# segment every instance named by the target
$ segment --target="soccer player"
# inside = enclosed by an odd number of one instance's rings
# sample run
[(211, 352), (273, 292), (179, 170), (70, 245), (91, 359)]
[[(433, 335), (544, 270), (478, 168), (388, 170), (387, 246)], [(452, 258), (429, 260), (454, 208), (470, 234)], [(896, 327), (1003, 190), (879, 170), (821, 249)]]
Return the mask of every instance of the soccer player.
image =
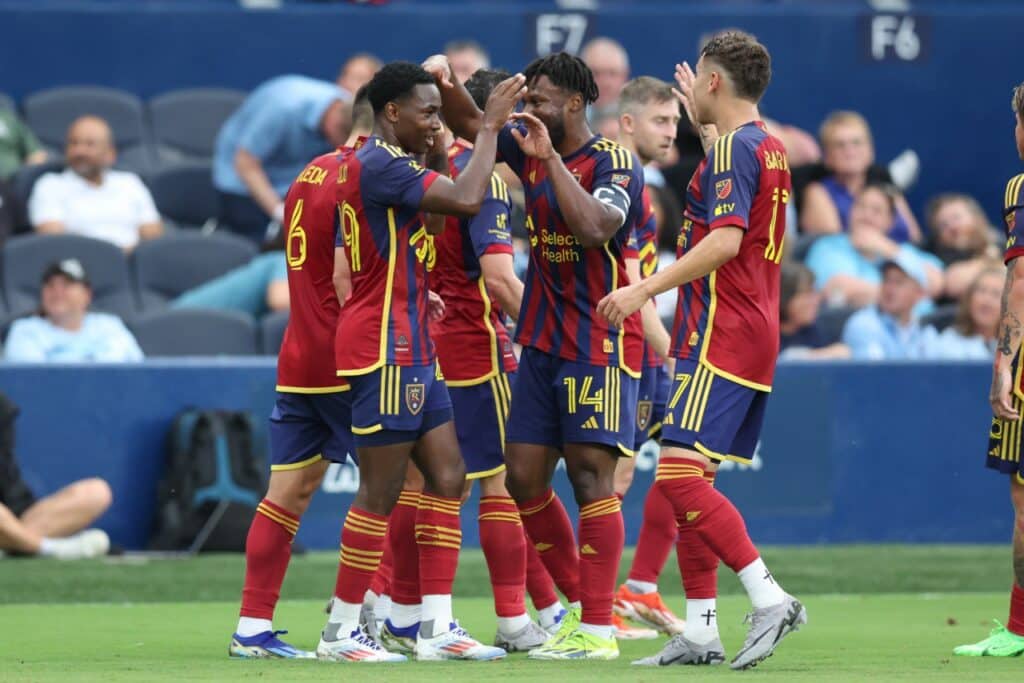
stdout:
[[(633, 628), (621, 618), (627, 617), (671, 635), (681, 632), (682, 622), (665, 604), (657, 591), (657, 578), (677, 538), (677, 527), (671, 505), (655, 486), (646, 495), (643, 522), (628, 579), (616, 592), (614, 623), (616, 637), (622, 639), (654, 638), (658, 634), (650, 629)], [(656, 78), (642, 76), (626, 83), (619, 96), (619, 143), (637, 156), (642, 165), (665, 159), (674, 142), (680, 117), (679, 105), (669, 84)], [(645, 337), (643, 368), (637, 404), (635, 450), (659, 434), (668, 391), (669, 377), (664, 366), (669, 357), (670, 336), (659, 318), (652, 298), (641, 309)], [(644, 187), (643, 214), (634, 231), (635, 247), (627, 251), (626, 267), (630, 282), (636, 282), (657, 272), (658, 264), (657, 228), (648, 188)], [(621, 498), (625, 496), (632, 481), (635, 462), (634, 458), (620, 458), (616, 469), (615, 492)]]
[[(446, 303), (446, 315), (431, 326), (440, 365), (452, 400), (457, 435), (467, 470), (467, 496), (473, 480), (480, 481), (480, 498), (478, 522), (481, 544), (489, 570), (498, 622), (495, 644), (511, 651), (527, 651), (544, 644), (550, 634), (531, 620), (526, 612), (524, 591), (527, 569), (527, 542), (518, 510), (505, 485), (505, 427), (511, 399), (511, 387), (517, 363), (504, 321), (504, 312), (518, 319), (524, 286), (514, 272), (511, 236), (511, 207), (507, 185), (494, 173), (480, 213), (470, 218), (449, 217), (445, 232), (436, 239), (437, 261), (431, 276), (433, 288)], [(493, 87), (511, 75), (506, 72), (479, 69), (464, 83), (478, 107), (483, 107)], [(449, 150), (450, 176), (456, 179), (471, 157), (472, 143), (458, 138)], [(547, 576), (549, 602), (540, 611), (554, 612), (552, 622), (563, 609)]]
[[(525, 90), (523, 75), (516, 75), (495, 87), (488, 101), (471, 158), (455, 181), (419, 165), (411, 155), (426, 153), (443, 132), (439, 116), (441, 100), (433, 78), (418, 65), (397, 61), (380, 69), (366, 89), (375, 117), (373, 133), (340, 167), (336, 184), (340, 227), (338, 239), (351, 280), (351, 293), (339, 315), (335, 349), (337, 374), (352, 383), (352, 427), (360, 468), (360, 485), (343, 527), (338, 587), (320, 646), (347, 654), (346, 636), (357, 633), (363, 597), (382, 558), (390, 513), (398, 498), (410, 456), (424, 476), (425, 486), (419, 498), (415, 528), (419, 557), (422, 618), (414, 651), (418, 659), (496, 659), (506, 656), (503, 649), (480, 644), (459, 627), (452, 616), (451, 595), (461, 541), (459, 508), (466, 475), (452, 420), (451, 401), (439, 375), (427, 322), (427, 271), (437, 253), (419, 212), (466, 216), (478, 213), (493, 170), (497, 134)], [(430, 168), (448, 168), (444, 149), (428, 158)]]
[[(580, 60), (564, 52), (534, 60), (525, 71), (528, 87), (524, 110), (498, 136), (498, 155), (524, 182), (531, 253), (515, 340), (523, 346), (506, 431), (507, 486), (516, 502), (528, 535), (556, 583), (573, 606), (554, 639), (528, 655), (538, 659), (609, 659), (619, 656), (612, 625), (612, 604), (624, 533), (620, 502), (613, 492), (614, 468), (619, 455), (632, 456), (637, 389), (642, 362), (642, 327), (639, 313), (611, 325), (594, 313), (599, 299), (627, 280), (624, 252), (642, 209), (643, 176), (634, 156), (615, 142), (592, 133), (586, 122), (586, 108), (599, 94), (590, 69)], [(485, 119), (464, 87), (451, 79), (449, 64), (437, 55), (425, 63), (441, 84), (445, 120), (463, 138), (474, 137)], [(549, 485), (561, 450), (580, 510), (579, 551), (567, 513)]]
[[(1015, 522), (1012, 548), (1014, 583), (1011, 590), (1009, 619), (1005, 627), (998, 623), (989, 636), (977, 643), (959, 646), (954, 649), (954, 655), (1007, 657), (1024, 655), (1024, 461), (1021, 435), (1024, 382), (1022, 378), (1022, 336), (1024, 332), (1024, 265), (1024, 208), (1024, 173), (1010, 179), (1006, 187), (1003, 213), (1007, 236), (1005, 259), (1007, 269), (989, 401), (995, 414), (990, 429), (986, 466), (1009, 476), (1011, 500), (1015, 510)], [(1015, 138), (1018, 155), (1024, 161), (1024, 82), (1014, 89), (1012, 104), (1016, 122)]]
[[(240, 620), (228, 651), (234, 657), (310, 658), (315, 654), (299, 650), (278, 639), (271, 622), (291, 553), (291, 546), (301, 518), (331, 461), (344, 463), (352, 450), (350, 388), (345, 380), (337, 377), (332, 363), (336, 325), (340, 305), (333, 281), (337, 216), (335, 189), (339, 165), (363, 136), (369, 135), (373, 124), (372, 112), (364, 90), (359, 92), (353, 102), (353, 129), (347, 146), (314, 159), (298, 176), (286, 196), (286, 215), (289, 221), (287, 250), (290, 317), (278, 358), (277, 399), (270, 420), (271, 472), (268, 493), (257, 509), (246, 542), (246, 569)], [(352, 639), (367, 661), (393, 659), (360, 633)]]
[[(674, 287), (680, 287), (671, 352), (677, 360), (662, 429), (662, 449), (655, 484), (672, 504), (681, 532), (691, 529), (714, 554), (737, 573), (753, 604), (747, 640), (730, 665), (735, 669), (750, 668), (769, 656), (784, 637), (806, 622), (805, 606), (781, 589), (753, 546), (738, 510), (704, 478), (724, 458), (750, 463), (757, 443), (778, 354), (779, 334), (779, 274), (787, 204), (793, 190), (783, 143), (767, 133), (756, 106), (771, 79), (769, 53), (753, 36), (735, 30), (715, 35), (703, 49), (694, 77), (684, 64), (684, 90), (698, 124), (714, 124), (721, 135), (695, 173), (688, 188), (684, 223), (678, 239), (680, 257), (674, 264), (647, 279), (609, 294), (597, 310), (614, 325), (644, 305), (651, 297)], [(724, 661), (713, 598), (699, 600), (707, 609), (703, 618), (697, 617), (688, 592), (686, 625), (658, 655), (639, 661), (643, 664), (717, 664)]]

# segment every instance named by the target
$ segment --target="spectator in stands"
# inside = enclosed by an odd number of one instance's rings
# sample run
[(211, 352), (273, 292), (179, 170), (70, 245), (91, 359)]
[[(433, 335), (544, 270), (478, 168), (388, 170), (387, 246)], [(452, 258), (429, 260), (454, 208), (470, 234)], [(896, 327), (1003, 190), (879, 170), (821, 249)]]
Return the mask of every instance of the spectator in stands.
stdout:
[(29, 200), (29, 219), (35, 230), (41, 233), (71, 233), (108, 241), (130, 252), (141, 239), (151, 239), (163, 235), (163, 226), (151, 195), (139, 177), (131, 172), (112, 170), (116, 154), (111, 128), (104, 120), (93, 116), (84, 116), (74, 121), (68, 130), (65, 155), (68, 166), (62, 173), (45, 173), (34, 185)]
[(6, 395), (0, 393), (0, 551), (24, 555), (35, 555), (69, 559), (78, 559), (105, 555), (109, 548), (109, 539), (104, 531), (97, 529), (83, 530), (104, 512), (112, 502), (111, 489), (105, 481), (99, 478), (79, 480), (46, 497), (37, 498), (24, 481), (14, 453), (15, 436), (14, 425), (19, 409)]
[(449, 62), (453, 76), (461, 83), (465, 83), (477, 70), (490, 68), (490, 58), (485, 49), (477, 42), (473, 40), (456, 40), (445, 44), (444, 53)]
[(595, 131), (614, 139), (618, 137), (618, 99), (621, 91), (630, 76), (630, 68), (628, 54), (622, 45), (613, 39), (605, 37), (597, 37), (586, 43), (579, 55), (591, 70), (599, 91), (598, 99), (592, 104), (589, 117), (591, 124)]
[(360, 88), (367, 84), (381, 67), (382, 63), (377, 57), (369, 53), (358, 53), (348, 59), (342, 66), (336, 79), (337, 85), (348, 93), (353, 94)]
[(257, 256), (248, 263), (183, 293), (170, 304), (172, 308), (198, 308), (241, 311), (258, 318), (267, 313), (289, 309), (289, 294), (287, 276), (287, 264), (282, 245), (277, 248)]
[(92, 296), (89, 279), (81, 263), (75, 259), (67, 259), (50, 264), (43, 273), (38, 314), (17, 320), (12, 325), (6, 341), (5, 360), (17, 362), (126, 362), (142, 360), (143, 354), (133, 336), (118, 317), (111, 314), (88, 312)]
[(874, 303), (877, 299), (882, 276), (879, 265), (882, 261), (902, 254), (920, 261), (928, 281), (926, 292), (931, 298), (940, 295), (943, 287), (942, 264), (937, 258), (918, 249), (910, 244), (900, 244), (888, 237), (896, 210), (896, 191), (890, 185), (870, 184), (860, 190), (850, 210), (850, 226), (848, 232), (819, 237), (811, 247), (806, 258), (806, 265), (814, 272), (816, 287), (823, 293), (827, 304), (860, 307)]
[(980, 273), (988, 267), (991, 260), (999, 258), (999, 251), (996, 245), (997, 234), (990, 225), (984, 212), (976, 200), (966, 194), (946, 193), (933, 198), (926, 209), (926, 222), (929, 228), (930, 240), (929, 250), (936, 255), (946, 265), (945, 299), (958, 300)]
[(882, 280), (877, 305), (867, 307), (853, 314), (844, 327), (842, 340), (850, 349), (854, 358), (872, 360), (911, 359), (924, 358), (926, 335), (914, 313), (917, 304), (924, 296), (929, 282), (922, 261), (906, 252), (900, 252), (882, 265)]
[(951, 360), (991, 360), (995, 351), (996, 337), (1000, 314), (1001, 294), (1005, 279), (1005, 269), (999, 261), (989, 261), (971, 282), (960, 301), (953, 325), (939, 333), (933, 328), (927, 328), (931, 335), (926, 339), (925, 358)]
[(850, 350), (846, 345), (829, 339), (818, 323), (821, 295), (815, 290), (813, 273), (803, 264), (787, 261), (782, 264), (781, 275), (780, 314), (780, 330), (781, 334), (780, 355), (787, 358), (812, 358), (825, 359), (846, 358), (850, 357)]
[[(866, 121), (860, 114), (849, 111), (839, 111), (829, 115), (821, 126), (820, 138), (824, 153), (824, 177), (808, 184), (804, 190), (799, 213), (801, 231), (810, 234), (833, 234), (848, 230), (853, 200), (864, 186), (872, 182), (891, 182), (887, 170), (874, 165), (874, 152), (871, 131)], [(898, 192), (895, 196), (896, 216), (888, 237), (899, 243), (910, 241), (919, 243), (922, 237), (920, 229), (904, 197)]]
[(22, 166), (28, 164), (36, 164), (44, 162), (48, 156), (38, 140), (29, 128), (16, 114), (5, 107), (0, 107), (0, 181), (9, 179)]

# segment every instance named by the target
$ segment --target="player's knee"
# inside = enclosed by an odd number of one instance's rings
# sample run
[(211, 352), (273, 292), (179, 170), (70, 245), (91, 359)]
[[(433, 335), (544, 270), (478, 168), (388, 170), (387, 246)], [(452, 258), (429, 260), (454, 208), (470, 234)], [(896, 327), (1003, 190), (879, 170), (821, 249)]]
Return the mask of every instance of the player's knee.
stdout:
[(442, 497), (457, 498), (462, 496), (466, 482), (466, 471), (464, 463), (460, 457), (457, 463), (453, 462), (450, 466), (431, 472), (429, 483), (433, 492)]
[(101, 514), (110, 507), (113, 501), (113, 496), (112, 491), (108, 483), (100, 477), (95, 477), (79, 481), (77, 487), (82, 505), (87, 507), (97, 515)]
[(1011, 500), (1018, 518), (1024, 518), (1024, 481), (1018, 476), (1013, 477), (1011, 489)]
[(613, 477), (591, 470), (584, 470), (575, 473), (571, 480), (575, 499), (578, 505), (582, 506), (601, 499), (606, 498), (614, 494)]
[(531, 500), (543, 494), (547, 488), (547, 484), (542, 477), (538, 477), (532, 468), (525, 463), (509, 461), (507, 465), (505, 485), (510, 495), (518, 502)]

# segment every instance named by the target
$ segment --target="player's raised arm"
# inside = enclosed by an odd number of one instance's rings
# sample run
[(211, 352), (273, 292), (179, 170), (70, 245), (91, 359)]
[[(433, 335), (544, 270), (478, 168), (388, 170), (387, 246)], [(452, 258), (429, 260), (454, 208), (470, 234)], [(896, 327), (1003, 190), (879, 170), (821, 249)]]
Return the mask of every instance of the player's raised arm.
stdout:
[(573, 176), (553, 147), (547, 127), (536, 116), (523, 112), (511, 116), (526, 128), (525, 136), (519, 129), (513, 129), (512, 133), (524, 154), (538, 159), (543, 162), (555, 192), (558, 205), (567, 226), (585, 248), (602, 246), (624, 225), (629, 210), (630, 202), (628, 194), (618, 192), (609, 187), (596, 187), (593, 195), (586, 191)]
[(443, 115), (447, 124), (457, 136), (469, 140), (475, 139), (483, 123), (484, 113), (476, 105), (472, 97), (463, 84), (453, 77), (448, 59), (443, 55), (432, 55), (421, 66), (436, 78), (441, 95)]
[[(474, 215), (479, 211), (494, 168), (497, 150), (497, 135), (508, 119), (515, 106), (525, 93), (525, 76), (517, 74), (495, 86), (488, 100), (474, 143), (474, 149), (471, 159), (455, 181), (442, 177), (433, 182), (423, 196), (420, 208), (427, 211), (452, 215)], [(458, 129), (452, 126), (454, 132), (459, 133)], [(475, 108), (470, 97), (470, 103)]]

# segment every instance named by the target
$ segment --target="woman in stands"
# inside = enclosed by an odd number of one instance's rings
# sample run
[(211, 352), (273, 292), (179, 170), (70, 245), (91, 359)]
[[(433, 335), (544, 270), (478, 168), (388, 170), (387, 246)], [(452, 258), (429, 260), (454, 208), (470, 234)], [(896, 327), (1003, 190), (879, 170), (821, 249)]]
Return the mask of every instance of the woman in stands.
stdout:
[(932, 334), (925, 341), (925, 357), (946, 360), (964, 360), (968, 359), (987, 360), (991, 358), (996, 346), (996, 335), (1000, 311), (1000, 299), (1006, 269), (997, 260), (988, 262), (969, 285), (960, 302), (953, 324), (940, 333), (932, 329)]
[[(857, 112), (839, 111), (829, 115), (821, 126), (820, 137), (824, 155), (824, 177), (808, 184), (804, 191), (799, 213), (801, 231), (806, 234), (831, 234), (849, 231), (853, 200), (865, 186), (873, 182), (891, 182), (887, 170), (876, 165), (871, 132), (866, 120)], [(897, 192), (894, 196), (895, 216), (887, 236), (897, 243), (911, 242), (919, 243), (922, 237), (920, 229), (903, 195)]]
[(929, 251), (937, 255), (946, 267), (945, 299), (958, 300), (981, 273), (989, 267), (991, 260), (998, 259), (999, 252), (996, 243), (997, 236), (978, 202), (968, 195), (956, 193), (945, 193), (934, 198), (929, 202), (926, 213), (930, 237)]

